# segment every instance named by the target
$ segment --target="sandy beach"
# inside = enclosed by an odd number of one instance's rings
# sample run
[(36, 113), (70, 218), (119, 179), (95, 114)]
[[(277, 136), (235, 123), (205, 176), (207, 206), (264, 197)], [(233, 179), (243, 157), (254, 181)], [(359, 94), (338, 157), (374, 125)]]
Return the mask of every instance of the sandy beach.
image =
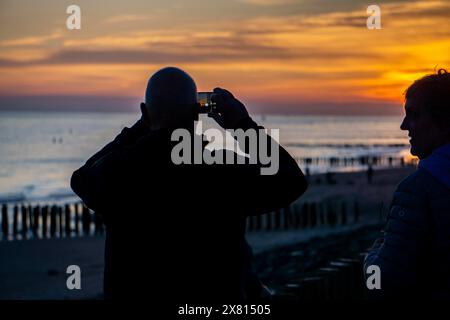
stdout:
[[(102, 294), (104, 242), (104, 236), (90, 236), (76, 238), (6, 241), (0, 242), (0, 299), (102, 299)], [(297, 200), (294, 205), (307, 201), (326, 201), (330, 199), (357, 199), (361, 206), (361, 218), (358, 223), (335, 227), (321, 226), (313, 229), (297, 230), (248, 232), (247, 238), (259, 260), (267, 252), (309, 241), (317, 238), (343, 234), (360, 229), (365, 226), (382, 223), (380, 212), (385, 214), (393, 193), (397, 184), (405, 177), (414, 170), (413, 166), (395, 169), (375, 170), (372, 183), (368, 185), (366, 172), (340, 173), (333, 174), (332, 184), (326, 183), (326, 175), (311, 176), (309, 189), (302, 198)], [(66, 267), (73, 264), (79, 265), (82, 271), (82, 290), (68, 290), (66, 286)]]
[[(43, 239), (5, 242), (0, 243), (0, 291), (0, 299), (95, 299), (102, 298), (104, 255), (104, 237), (81, 237), (79, 238), (55, 239)], [(66, 284), (67, 277), (66, 270), (69, 265), (78, 265), (81, 269), (81, 290), (68, 290)]]

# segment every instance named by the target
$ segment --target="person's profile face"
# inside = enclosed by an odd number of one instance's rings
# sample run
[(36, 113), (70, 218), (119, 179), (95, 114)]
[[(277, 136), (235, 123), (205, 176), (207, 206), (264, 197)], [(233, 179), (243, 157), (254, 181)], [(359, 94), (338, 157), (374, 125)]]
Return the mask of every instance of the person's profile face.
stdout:
[(420, 159), (423, 159), (429, 156), (435, 148), (439, 146), (442, 136), (438, 126), (436, 124), (429, 113), (425, 108), (424, 104), (416, 99), (411, 98), (406, 100), (405, 105), (405, 116), (400, 126), (401, 130), (407, 130), (410, 138), (411, 154), (416, 156)]

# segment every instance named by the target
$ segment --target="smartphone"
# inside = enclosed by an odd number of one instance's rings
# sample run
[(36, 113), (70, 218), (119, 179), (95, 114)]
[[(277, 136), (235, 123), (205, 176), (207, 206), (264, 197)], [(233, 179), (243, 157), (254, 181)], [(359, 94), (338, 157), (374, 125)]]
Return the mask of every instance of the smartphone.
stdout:
[(214, 108), (215, 107), (215, 103), (211, 101), (211, 97), (213, 93), (214, 92), (198, 92), (197, 95), (197, 100), (200, 106), (200, 113), (207, 113), (211, 112)]

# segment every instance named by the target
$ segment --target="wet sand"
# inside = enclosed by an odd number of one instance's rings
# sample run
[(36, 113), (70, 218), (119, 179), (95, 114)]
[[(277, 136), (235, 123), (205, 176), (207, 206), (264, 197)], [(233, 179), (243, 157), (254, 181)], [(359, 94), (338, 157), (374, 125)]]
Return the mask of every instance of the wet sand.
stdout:
[[(42, 239), (4, 242), (0, 242), (0, 299), (97, 299), (102, 297), (104, 254), (104, 237), (81, 237), (80, 238), (52, 239)], [(66, 284), (67, 277), (66, 270), (69, 265), (78, 265), (81, 269), (81, 290), (68, 290)]]

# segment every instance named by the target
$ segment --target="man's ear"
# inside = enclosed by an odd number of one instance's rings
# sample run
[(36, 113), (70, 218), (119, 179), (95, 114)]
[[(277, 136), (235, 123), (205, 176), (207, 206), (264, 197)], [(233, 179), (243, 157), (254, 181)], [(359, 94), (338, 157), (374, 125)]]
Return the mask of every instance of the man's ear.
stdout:
[(193, 114), (193, 119), (194, 121), (198, 121), (199, 119), (200, 107), (200, 103), (196, 103), (193, 105), (192, 116)]
[(142, 102), (141, 101), (140, 107), (142, 115), (142, 118), (144, 122), (148, 125), (150, 125), (150, 121), (146, 104)]

